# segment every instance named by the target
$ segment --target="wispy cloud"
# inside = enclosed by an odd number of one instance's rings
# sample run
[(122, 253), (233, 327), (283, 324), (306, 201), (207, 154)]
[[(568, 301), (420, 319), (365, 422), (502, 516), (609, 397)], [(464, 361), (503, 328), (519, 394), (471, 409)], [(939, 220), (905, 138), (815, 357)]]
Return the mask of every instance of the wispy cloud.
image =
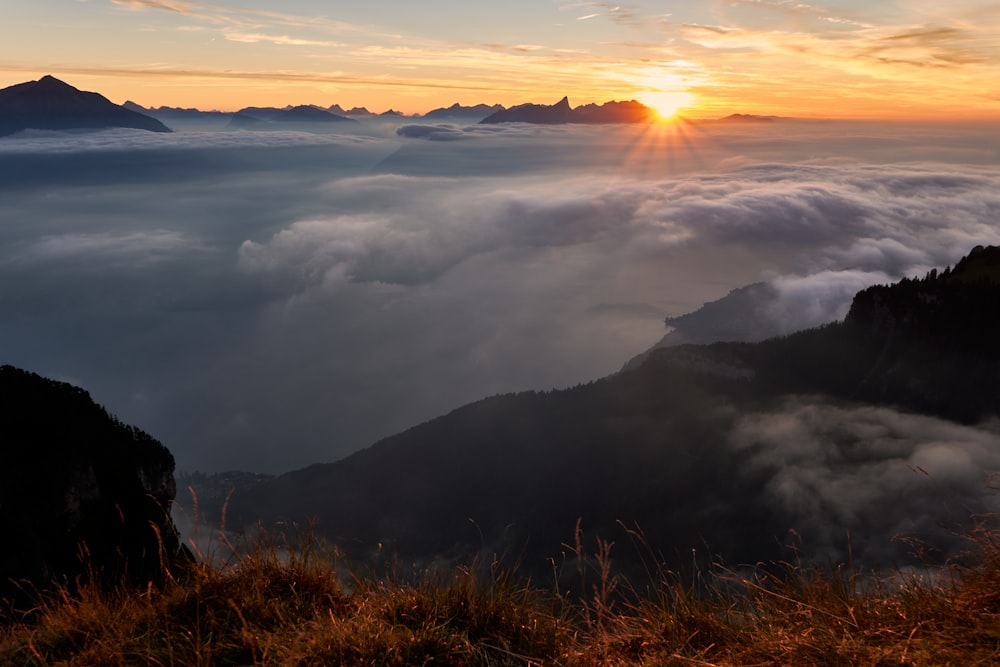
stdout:
[(563, 2), (559, 8), (563, 10), (573, 10), (577, 9), (589, 12), (576, 18), (581, 21), (602, 17), (606, 17), (612, 21), (621, 25), (640, 26), (646, 19), (634, 8), (620, 4), (604, 2)]
[(344, 46), (344, 44), (339, 42), (328, 40), (321, 40), (298, 38), (287, 35), (275, 35), (256, 32), (245, 32), (237, 30), (226, 29), (223, 33), (226, 40), (245, 43), (258, 43), (265, 42), (279, 45), (294, 46), (314, 46), (337, 47)]
[(246, 27), (261, 27), (267, 25), (278, 25), (325, 30), (335, 32), (350, 32), (370, 34), (374, 32), (372, 28), (335, 20), (322, 16), (310, 16), (265, 10), (235, 5), (205, 2), (174, 0), (110, 0), (113, 4), (134, 9), (150, 9), (167, 11), (202, 20), (219, 25), (236, 25)]

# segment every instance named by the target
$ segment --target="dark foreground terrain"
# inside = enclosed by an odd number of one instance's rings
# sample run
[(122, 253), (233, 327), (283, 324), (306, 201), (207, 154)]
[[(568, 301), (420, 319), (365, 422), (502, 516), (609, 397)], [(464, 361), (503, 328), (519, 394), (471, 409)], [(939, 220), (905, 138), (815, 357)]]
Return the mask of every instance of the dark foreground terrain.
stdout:
[(29, 616), (8, 618), (0, 628), (0, 663), (14, 665), (455, 665), (459, 666), (610, 665), (993, 665), (1000, 659), (1000, 541), (995, 530), (982, 526), (967, 535), (968, 557), (945, 568), (872, 575), (847, 569), (804, 569), (789, 563), (781, 573), (718, 568), (681, 574), (649, 564), (648, 576), (630, 582), (616, 575), (612, 566), (619, 547), (596, 543), (573, 545), (586, 558), (584, 592), (568, 592), (521, 581), (510, 573), (482, 563), (412, 580), (345, 572), (332, 555), (306, 543), (290, 552), (263, 541), (216, 567), (203, 563), (182, 579), (170, 579), (163, 588), (105, 590), (86, 586), (76, 597), (58, 593), (47, 598)]

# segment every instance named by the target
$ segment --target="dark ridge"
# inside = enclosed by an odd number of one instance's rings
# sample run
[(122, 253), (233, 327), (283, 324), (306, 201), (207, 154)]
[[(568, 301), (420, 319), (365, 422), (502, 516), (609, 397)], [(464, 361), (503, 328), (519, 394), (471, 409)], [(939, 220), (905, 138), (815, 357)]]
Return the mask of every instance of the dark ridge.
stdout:
[(635, 101), (618, 102), (613, 100), (602, 105), (591, 104), (571, 109), (567, 96), (553, 105), (525, 104), (498, 111), (483, 119), (480, 123), (489, 124), (515, 122), (542, 124), (566, 124), (570, 123), (585, 124), (643, 123), (653, 121), (657, 116), (653, 110)]
[(150, 435), (109, 415), (82, 389), (9, 366), (0, 369), (0, 532), (6, 545), (0, 549), (0, 597), (18, 602), (54, 584), (74, 584), (78, 577), (93, 575), (112, 585), (124, 580), (139, 585), (161, 581), (166, 568), (183, 563), (187, 556), (168, 512), (175, 496), (174, 459), (170, 452)]

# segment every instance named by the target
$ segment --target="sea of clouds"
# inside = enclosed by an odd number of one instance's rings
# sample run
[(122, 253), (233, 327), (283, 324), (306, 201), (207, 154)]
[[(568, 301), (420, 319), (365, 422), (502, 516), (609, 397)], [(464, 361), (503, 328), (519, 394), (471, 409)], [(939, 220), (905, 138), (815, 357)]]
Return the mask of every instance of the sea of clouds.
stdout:
[[(856, 290), (953, 263), (977, 244), (1000, 244), (1000, 134), (996, 127), (780, 121), (771, 123), (706, 123), (652, 131), (645, 128), (375, 124), (349, 133), (181, 131), (168, 135), (126, 130), (75, 133), (28, 132), (0, 139), (0, 361), (79, 384), (113, 414), (150, 432), (174, 452), (180, 469), (282, 471), (341, 458), (384, 437), (473, 400), (500, 392), (570, 386), (614, 372), (665, 334), (663, 317), (685, 314), (746, 284), (767, 280), (779, 295), (764, 305), (777, 330), (785, 332), (842, 318)], [(774, 426), (762, 418), (740, 426), (765, 443)], [(775, 479), (774, 496), (794, 503), (798, 487)], [(815, 426), (829, 414), (790, 411)]]

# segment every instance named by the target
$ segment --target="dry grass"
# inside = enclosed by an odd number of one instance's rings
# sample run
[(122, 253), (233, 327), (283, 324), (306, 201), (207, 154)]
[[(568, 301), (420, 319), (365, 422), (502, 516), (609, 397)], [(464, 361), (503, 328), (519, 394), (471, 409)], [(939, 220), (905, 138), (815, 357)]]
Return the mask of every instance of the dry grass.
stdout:
[(306, 539), (290, 550), (261, 538), (247, 549), (232, 549), (226, 562), (208, 559), (160, 589), (104, 591), (85, 584), (75, 596), (64, 592), (46, 597), (30, 615), (7, 618), (0, 631), (0, 665), (26, 665), (542, 665), (984, 665), (1000, 663), (1000, 535), (984, 525), (970, 534), (970, 557), (964, 563), (914, 574), (860, 575), (845, 568), (825, 571), (794, 566), (743, 571), (724, 569), (683, 577), (654, 562), (642, 593), (611, 571), (611, 544), (599, 541), (591, 553), (578, 539), (567, 548), (580, 564), (583, 588), (572, 594), (519, 581), (510, 571), (483, 564), (415, 577), (347, 573), (335, 554)]

